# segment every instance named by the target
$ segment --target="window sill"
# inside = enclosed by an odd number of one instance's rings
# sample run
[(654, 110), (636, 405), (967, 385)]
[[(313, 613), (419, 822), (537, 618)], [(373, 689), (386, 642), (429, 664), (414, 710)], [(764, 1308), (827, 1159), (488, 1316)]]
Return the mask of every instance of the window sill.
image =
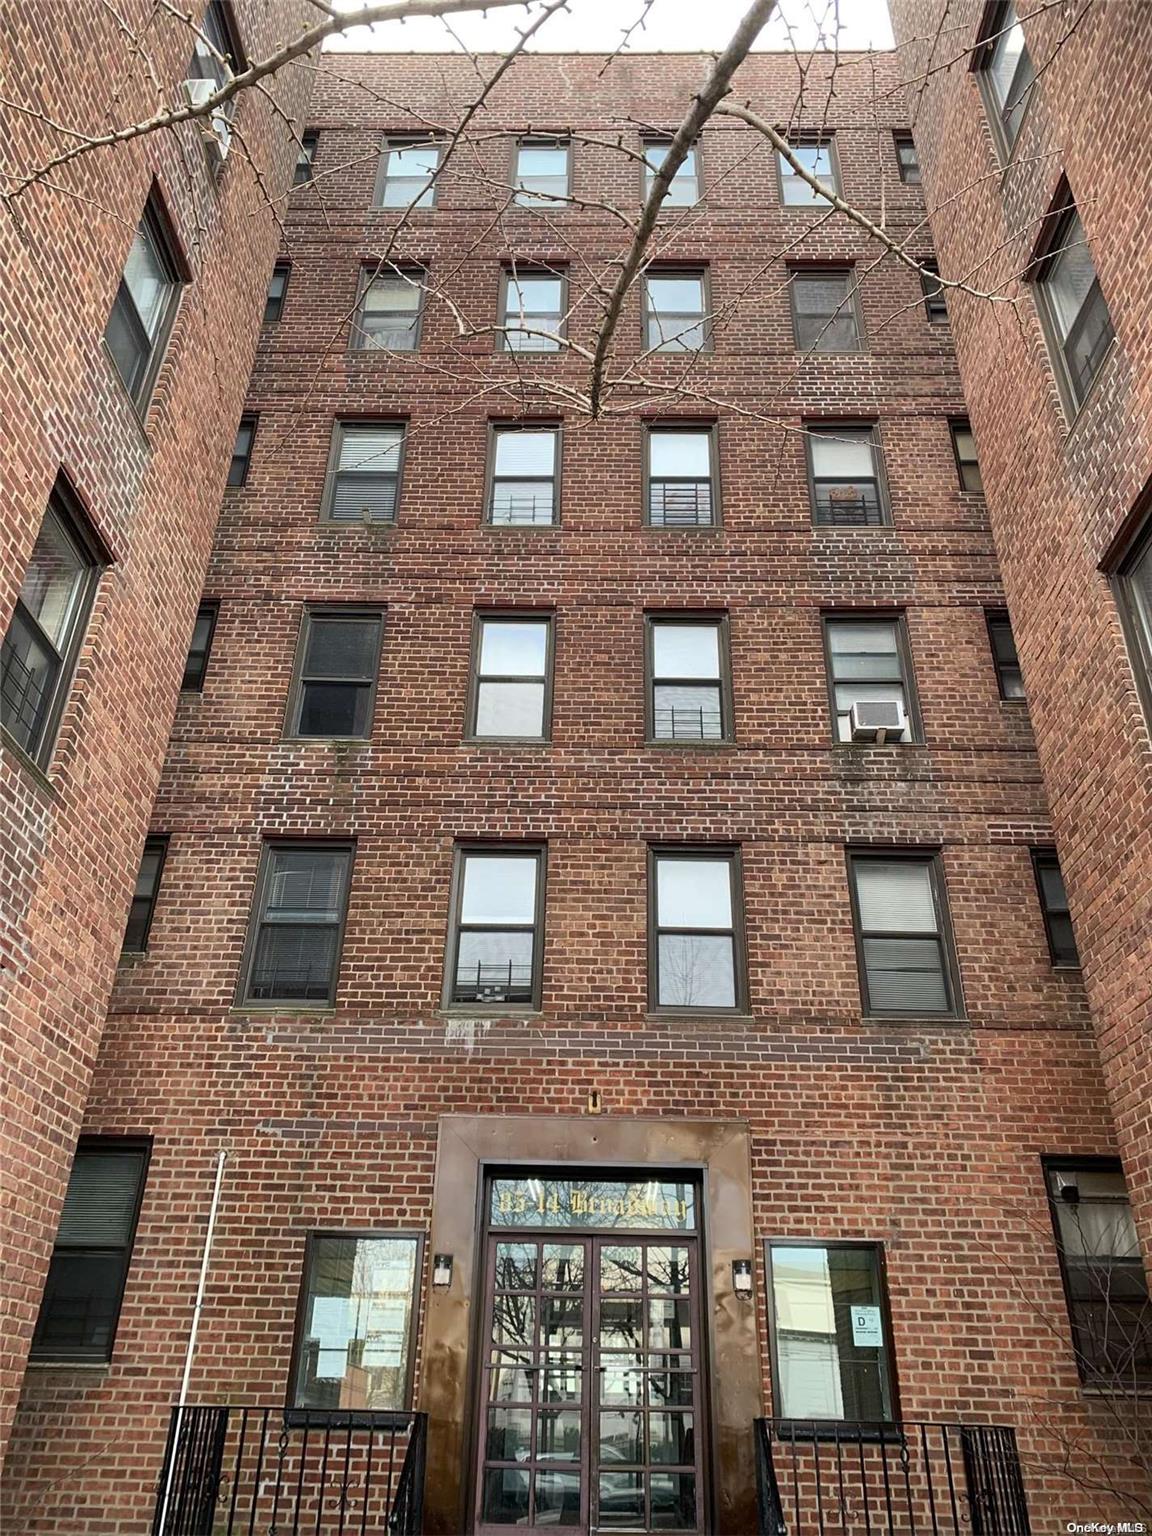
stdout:
[(498, 1006), (479, 1004), (472, 1005), (460, 1003), (447, 1005), (436, 1011), (436, 1016), (446, 1021), (458, 1022), (471, 1019), (479, 1019), (490, 1020), (506, 1018), (519, 1022), (544, 1018), (543, 1010), (538, 1005), (510, 1005)]
[(147, 951), (143, 949), (139, 950), (122, 950), (117, 961), (117, 965), (123, 964), (134, 965), (147, 959)]
[(551, 739), (538, 737), (526, 738), (494, 738), (471, 736), (464, 736), (461, 740), (461, 745), (468, 747), (497, 748), (507, 747), (519, 749), (526, 747), (543, 748), (552, 746)]
[(526, 523), (522, 524), (502, 523), (497, 523), (488, 518), (484, 518), (481, 522), (480, 527), (499, 534), (518, 533), (528, 533), (533, 534), (550, 532), (558, 530), (561, 526), (559, 519), (546, 523)]
[(865, 1025), (910, 1025), (914, 1027), (923, 1027), (931, 1025), (964, 1025), (972, 1023), (969, 1017), (963, 1014), (938, 1012), (940, 1013), (895, 1013), (879, 1014), (861, 1013), (860, 1022)]
[(1079, 978), (1082, 974), (1082, 965), (1077, 965), (1052, 963), (1051, 968), (1054, 973), (1061, 976)]
[(335, 736), (331, 737), (323, 736), (283, 736), (279, 739), (281, 745), (296, 746), (304, 746), (315, 745), (326, 746), (363, 747), (371, 745), (371, 736)]
[(682, 527), (654, 524), (646, 521), (642, 525), (643, 531), (661, 535), (686, 535), (694, 537), (701, 535), (714, 535), (724, 532), (724, 525), (718, 521), (706, 524)]
[(60, 794), (51, 781), (46, 771), (16, 741), (5, 727), (0, 726), (0, 746), (14, 758), (18, 767), (30, 777), (37, 790), (46, 793), (54, 801), (59, 802)]
[(318, 1004), (312, 1005), (285, 1001), (270, 1003), (232, 1004), (227, 1011), (232, 1015), (281, 1016), (307, 1016), (311, 1018), (334, 1017), (337, 1011), (333, 1004)]
[(64, 1371), (106, 1374), (111, 1368), (111, 1361), (48, 1359), (40, 1359), (30, 1356), (27, 1361), (27, 1370)]
[(707, 752), (733, 750), (739, 745), (734, 738), (712, 739), (688, 739), (646, 738), (644, 744), (646, 748), (661, 750), (687, 750), (691, 752), (703, 751)]
[(688, 1022), (696, 1021), (753, 1024), (757, 1021), (755, 1015), (741, 1010), (673, 1009), (650, 1009), (643, 1015), (646, 1023), (666, 1023), (671, 1021)]

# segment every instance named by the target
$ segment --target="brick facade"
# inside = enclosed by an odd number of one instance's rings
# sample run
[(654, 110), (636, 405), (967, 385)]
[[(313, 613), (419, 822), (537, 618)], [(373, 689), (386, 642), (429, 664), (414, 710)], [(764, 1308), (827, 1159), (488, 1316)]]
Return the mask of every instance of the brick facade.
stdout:
[[(476, 86), (466, 60), (341, 55), (340, 80), (318, 77), (309, 116), (319, 129), (318, 188), (293, 198), (284, 253), (293, 266), (283, 320), (264, 333), (244, 408), (260, 416), (247, 486), (226, 494), (205, 589), (221, 610), (204, 693), (181, 698), (150, 827), (171, 843), (147, 956), (119, 970), (83, 1126), (91, 1134), (151, 1136), (153, 1152), (114, 1358), (106, 1369), (28, 1369), (8, 1469), (8, 1520), (24, 1532), (143, 1531), (151, 1514), (166, 1423), (182, 1365), (217, 1149), (230, 1153), (192, 1391), (193, 1400), (283, 1401), (306, 1233), (317, 1229), (428, 1228), (441, 1116), (586, 1117), (589, 1142), (639, 1116), (743, 1122), (751, 1135), (756, 1315), (765, 1405), (771, 1402), (763, 1240), (865, 1238), (885, 1243), (901, 1411), (909, 1420), (972, 1417), (1018, 1427), (1035, 1532), (1102, 1515), (1101, 1497), (1060, 1474), (1066, 1446), (1121, 1485), (1129, 1478), (1106, 1407), (1079, 1394), (1039, 1157), (1115, 1151), (1107, 1092), (1080, 977), (1051, 968), (1028, 850), (1053, 838), (1027, 710), (999, 698), (984, 618), (1005, 601), (983, 499), (959, 491), (947, 421), (967, 411), (947, 328), (927, 324), (916, 275), (886, 262), (862, 286), (866, 351), (801, 360), (794, 348), (783, 264), (762, 265), (811, 224), (810, 214), (780, 208), (773, 158), (749, 130), (716, 119), (700, 145), (707, 198), (660, 251), (665, 260), (708, 262), (714, 306), (731, 311), (679, 412), (717, 419), (724, 526), (697, 532), (642, 527), (642, 418), (662, 413), (637, 401), (593, 424), (565, 414), (561, 526), (527, 531), (481, 524), (488, 425), (519, 402), (476, 386), (541, 370), (578, 388), (584, 370), (570, 357), (493, 361), (490, 337), (455, 343), (448, 309), (429, 304), (417, 355), (349, 354), (345, 332), (362, 264), (378, 260), (394, 216), (370, 209), (380, 135), (447, 118)], [(540, 122), (601, 138), (677, 122), (703, 60), (635, 55), (602, 70), (597, 57), (525, 57), (494, 95), (470, 170), (445, 179), (438, 208), (415, 215), (402, 247), (491, 325), (503, 259), (609, 259), (620, 246), (615, 221), (591, 206), (550, 216), (506, 209), (478, 167), (505, 176), (510, 136)], [(863, 1017), (844, 860), (854, 844), (940, 849), (965, 1009), (958, 1020)], [(468, 839), (543, 842), (548, 851), (543, 1002), (537, 1014), (480, 1018), (441, 1007), (454, 844)], [(740, 845), (750, 1007), (739, 1017), (666, 1017), (647, 1007), (646, 846), (679, 843)], [(237, 1005), (237, 986), (262, 841), (278, 837), (356, 840), (336, 1006), (302, 1011)], [(647, 610), (723, 610), (729, 618), (736, 743), (697, 749), (644, 745), (643, 616)], [(355, 603), (387, 609), (373, 731), (364, 744), (285, 741), (283, 725), (301, 616), (306, 603)], [(925, 742), (879, 748), (833, 747), (820, 618), (825, 610), (904, 611)], [(557, 626), (552, 741), (535, 746), (462, 742), (475, 609), (549, 609)], [(826, 60), (809, 73), (805, 122), (834, 129), (846, 195), (909, 236), (925, 217), (919, 189), (898, 182), (891, 132), (906, 125), (894, 58), (851, 56), (830, 99)], [(813, 530), (800, 422), (816, 417), (878, 421), (892, 511), (891, 528)], [(318, 520), (335, 418), (403, 419), (409, 426), (397, 527), (333, 527)], [(793, 117), (795, 62), (761, 54), (742, 67), (735, 90), (773, 122)], [(577, 146), (576, 194), (626, 202), (637, 170), (608, 147)], [(875, 253), (858, 230), (830, 221), (803, 241), (804, 259), (865, 264)], [(430, 1276), (419, 1287), (416, 1403), (430, 1405), (439, 1386), (424, 1364)], [(619, 359), (639, 350), (639, 298), (632, 296), (621, 324)], [(671, 384), (683, 364), (655, 358), (650, 376)], [(527, 414), (557, 409), (527, 383)]]

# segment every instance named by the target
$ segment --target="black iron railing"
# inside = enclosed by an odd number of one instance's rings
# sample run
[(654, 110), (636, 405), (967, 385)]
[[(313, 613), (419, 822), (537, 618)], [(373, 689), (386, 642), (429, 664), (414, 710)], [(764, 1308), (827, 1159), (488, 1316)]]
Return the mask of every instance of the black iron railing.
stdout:
[(531, 1000), (533, 971), (531, 964), (516, 964), (510, 960), (502, 963), (483, 963), (458, 967), (452, 996), (454, 1002), (526, 1002)]
[(755, 1421), (759, 1536), (944, 1536), (1029, 1536), (1030, 1529), (1014, 1430), (1006, 1426), (908, 1422), (892, 1425), (759, 1419)]
[(191, 1405), (173, 1410), (156, 1499), (152, 1536), (285, 1536), (306, 1531), (311, 1536), (422, 1536), (427, 1415), (308, 1410), (229, 1405)]
[(815, 509), (815, 523), (820, 526), (875, 526), (884, 524), (884, 514), (877, 481), (831, 482), (818, 478), (814, 481)]
[(649, 521), (652, 526), (675, 527), (708, 526), (714, 521), (711, 480), (677, 480), (652, 478), (649, 489)]

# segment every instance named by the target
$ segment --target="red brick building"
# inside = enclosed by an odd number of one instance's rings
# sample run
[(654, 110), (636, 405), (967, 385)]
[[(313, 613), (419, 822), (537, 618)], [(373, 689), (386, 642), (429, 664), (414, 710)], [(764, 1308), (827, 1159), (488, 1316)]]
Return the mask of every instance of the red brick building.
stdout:
[[(491, 96), (481, 133), (440, 171), (437, 133), (477, 88), (467, 59), (346, 55), (312, 94), (315, 185), (294, 197), (203, 595), (212, 648), (181, 699), (149, 828), (156, 880), (142, 884), (99, 1049), (73, 1181), (8, 1457), (5, 1508), (13, 1530), (171, 1531), (346, 1528), (486, 1532), (510, 1527), (709, 1531), (852, 1529), (1014, 1532), (1128, 1514), (1141, 1474), (1113, 1411), (1116, 1370), (1135, 1372), (1142, 1270), (1133, 1254), (1109, 1090), (1060, 895), (1049, 813), (948, 326), (916, 275), (814, 204), (755, 132), (727, 118), (711, 121), (662, 221), (652, 268), (625, 305), (608, 411), (590, 423), (578, 405), (597, 308), (589, 283), (621, 250), (619, 208), (638, 207), (645, 143), (676, 126), (706, 64), (699, 56), (524, 57)], [(815, 61), (798, 117), (795, 60), (759, 54), (740, 69), (735, 94), (793, 132), (812, 166), (925, 258), (932, 256), (893, 56)], [(213, 1237), (178, 1458), (165, 1464), (164, 1440), (186, 1362), (211, 1210)], [(108, 1226), (99, 1280), (91, 1222)]]

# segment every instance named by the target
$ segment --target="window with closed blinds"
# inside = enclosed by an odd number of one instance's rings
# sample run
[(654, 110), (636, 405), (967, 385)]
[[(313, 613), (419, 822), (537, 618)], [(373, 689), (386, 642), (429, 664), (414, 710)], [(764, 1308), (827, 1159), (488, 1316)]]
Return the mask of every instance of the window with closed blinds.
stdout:
[(557, 464), (560, 433), (557, 426), (513, 426), (495, 426), (492, 438), (492, 467), (488, 505), (488, 521), (495, 525), (546, 526), (557, 522)]
[(110, 1360), (126, 1281), (149, 1152), (148, 1143), (86, 1139), (77, 1148), (31, 1348), (32, 1359), (101, 1362)]
[(863, 1001), (866, 1014), (953, 1014), (956, 1010), (956, 990), (950, 967), (942, 883), (936, 855), (851, 853), (849, 858), (856, 921)]
[(249, 941), (241, 1002), (330, 1005), (334, 1000), (353, 849), (350, 844), (322, 845), (276, 843), (265, 846), (258, 883), (253, 928)]
[(396, 520), (405, 428), (399, 423), (343, 422), (337, 424), (326, 510), (327, 521), (339, 523), (393, 524)]
[(861, 340), (855, 305), (853, 274), (847, 269), (812, 269), (792, 271), (789, 284), (792, 306), (796, 347), (802, 351), (836, 352), (861, 350)]
[(880, 446), (876, 428), (872, 425), (846, 424), (827, 425), (805, 424), (808, 450), (813, 521), (818, 526), (847, 527), (883, 525), (888, 519), (880, 471)]
[(1057, 855), (1054, 849), (1033, 849), (1032, 856), (1035, 875), (1052, 963), (1059, 967), (1079, 968), (1080, 962), (1064, 882)]
[(646, 430), (647, 482), (644, 519), (650, 526), (676, 528), (711, 526), (717, 519), (715, 487), (716, 431), (710, 426), (680, 426), (670, 423), (653, 425)]
[(418, 345), (423, 293), (422, 274), (418, 271), (397, 269), (394, 273), (373, 276), (370, 272), (362, 294), (359, 311), (352, 328), (352, 345), (354, 350), (382, 350), (399, 351), (416, 350)]
[(296, 666), (296, 678), (288, 714), (286, 735), (316, 738), (366, 738), (370, 735), (380, 657), (383, 616), (379, 610), (340, 609), (308, 609), (304, 618)]

